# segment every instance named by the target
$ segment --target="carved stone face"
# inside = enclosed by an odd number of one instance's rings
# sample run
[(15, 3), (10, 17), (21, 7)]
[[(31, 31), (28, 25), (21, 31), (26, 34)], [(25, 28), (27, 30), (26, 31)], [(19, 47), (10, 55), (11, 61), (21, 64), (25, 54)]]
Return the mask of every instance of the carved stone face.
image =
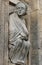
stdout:
[(20, 16), (25, 14), (27, 9), (26, 5), (24, 3), (20, 2), (16, 5), (17, 12), (18, 16), (19, 14)]

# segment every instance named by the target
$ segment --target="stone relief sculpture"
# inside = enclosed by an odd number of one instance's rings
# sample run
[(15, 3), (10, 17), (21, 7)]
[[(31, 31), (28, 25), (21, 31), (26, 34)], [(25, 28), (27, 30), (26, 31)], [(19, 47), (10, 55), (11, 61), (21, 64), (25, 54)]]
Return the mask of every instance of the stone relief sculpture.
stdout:
[(25, 64), (27, 59), (27, 55), (29, 51), (31, 45), (28, 39), (28, 35), (29, 35), (27, 28), (25, 24), (25, 20), (23, 16), (25, 16), (27, 13), (27, 5), (22, 2), (18, 2), (16, 5), (15, 12), (14, 13), (10, 15), (9, 24), (9, 59), (11, 63), (16, 64)]

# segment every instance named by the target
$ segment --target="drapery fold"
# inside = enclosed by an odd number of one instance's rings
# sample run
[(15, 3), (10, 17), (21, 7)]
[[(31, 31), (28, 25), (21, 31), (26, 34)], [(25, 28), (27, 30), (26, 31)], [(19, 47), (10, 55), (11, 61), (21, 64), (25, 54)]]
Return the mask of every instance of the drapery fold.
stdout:
[(30, 43), (28, 39), (28, 31), (25, 24), (25, 20), (24, 19), (20, 19), (15, 12), (14, 14), (10, 15), (9, 26), (9, 58), (10, 58), (12, 63), (24, 63), (24, 65), (27, 57), (27, 55), (29, 51)]

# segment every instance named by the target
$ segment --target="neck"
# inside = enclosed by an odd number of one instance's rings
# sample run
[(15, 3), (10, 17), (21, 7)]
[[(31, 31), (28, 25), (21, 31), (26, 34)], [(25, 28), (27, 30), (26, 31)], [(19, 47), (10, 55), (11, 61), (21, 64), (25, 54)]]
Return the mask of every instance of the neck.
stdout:
[(24, 16), (21, 15), (21, 16), (18, 15), (19, 18), (24, 19)]

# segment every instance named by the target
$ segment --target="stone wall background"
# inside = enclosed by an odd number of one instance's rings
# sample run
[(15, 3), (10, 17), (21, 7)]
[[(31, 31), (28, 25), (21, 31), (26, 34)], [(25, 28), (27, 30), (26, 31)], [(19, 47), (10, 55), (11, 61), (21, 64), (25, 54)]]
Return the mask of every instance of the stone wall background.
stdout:
[(30, 37), (32, 45), (32, 49), (31, 60), (31, 65), (42, 65), (42, 0), (32, 0), (31, 3), (31, 10), (32, 8), (31, 15), (31, 21), (30, 25), (31, 23), (30, 27), (31, 31), (30, 29), (31, 33), (30, 35), (32, 35)]
[(8, 0), (0, 0), (0, 65), (8, 65)]
[[(30, 56), (30, 60), (29, 65), (42, 65), (42, 0), (25, 0), (25, 2), (29, 3), (30, 10), (27, 18), (28, 18), (28, 23), (27, 21), (28, 25), (27, 26), (29, 30), (30, 34), (30, 36), (29, 37), (32, 45), (31, 49), (30, 53), (31, 51)], [(0, 65), (8, 65), (8, 28), (9, 14), (9, 0), (0, 0)], [(24, 0), (22, 0), (22, 1), (23, 1)]]

